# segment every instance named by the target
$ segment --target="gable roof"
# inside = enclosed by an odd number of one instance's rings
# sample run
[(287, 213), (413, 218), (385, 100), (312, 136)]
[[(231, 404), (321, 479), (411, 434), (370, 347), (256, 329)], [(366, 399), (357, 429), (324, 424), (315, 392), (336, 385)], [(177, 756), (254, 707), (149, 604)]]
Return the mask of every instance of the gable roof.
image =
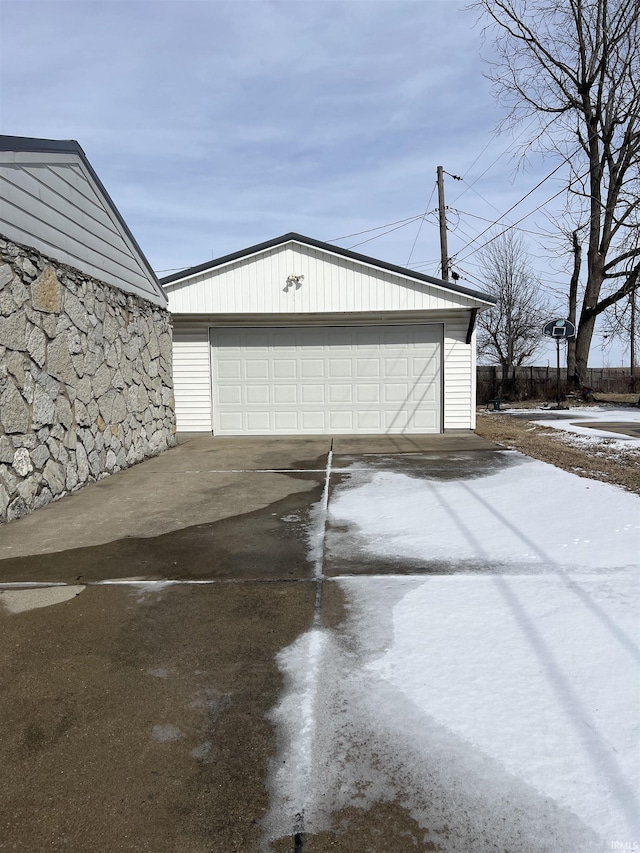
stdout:
[(418, 272), (413, 270), (364, 255), (293, 232), (288, 232), (282, 236), (186, 269), (160, 279), (161, 284), (166, 288), (187, 278), (248, 257), (290, 242), (295, 242), (358, 262), (410, 278), (417, 281), (427, 283), (452, 292), (469, 296), (492, 305), (497, 302), (496, 298), (488, 294)]
[[(79, 143), (74, 140), (56, 140), (4, 135), (0, 135), (0, 152), (69, 155), (77, 157), (92, 181), (95, 189), (107, 209), (115, 219), (124, 233), (137, 257), (138, 262), (149, 284), (149, 288), (154, 297), (154, 301), (164, 306), (166, 302), (166, 295), (154, 271), (124, 219), (95, 171), (91, 165)], [(20, 165), (19, 159), (15, 164)]]

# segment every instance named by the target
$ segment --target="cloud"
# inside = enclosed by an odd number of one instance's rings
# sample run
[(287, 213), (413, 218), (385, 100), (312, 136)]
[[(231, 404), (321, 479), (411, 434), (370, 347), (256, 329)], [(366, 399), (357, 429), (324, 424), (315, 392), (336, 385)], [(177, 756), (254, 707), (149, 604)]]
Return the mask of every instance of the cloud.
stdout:
[[(492, 219), (513, 204), (553, 167), (534, 159), (530, 172), (513, 179), (513, 165), (503, 153), (512, 138), (491, 136), (502, 114), (493, 99), (480, 57), (481, 35), (474, 16), (450, 0), (397, 0), (373, 2), (333, 0), (218, 2), (147, 0), (50, 0), (46, 2), (3, 0), (0, 83), (2, 133), (78, 140), (156, 269), (168, 269), (194, 264), (294, 229), (325, 240), (424, 212), (433, 189), (437, 164), (471, 182), (490, 168), (455, 205), (464, 214), (452, 214), (451, 252), (457, 251), (486, 225), (475, 216)], [(362, 248), (372, 255), (405, 264), (418, 230), (416, 222)], [(437, 227), (432, 217), (423, 226), (412, 258), (434, 260), (439, 256)], [(526, 213), (554, 192), (546, 184), (521, 209)], [(447, 201), (454, 201), (462, 188), (447, 177)]]

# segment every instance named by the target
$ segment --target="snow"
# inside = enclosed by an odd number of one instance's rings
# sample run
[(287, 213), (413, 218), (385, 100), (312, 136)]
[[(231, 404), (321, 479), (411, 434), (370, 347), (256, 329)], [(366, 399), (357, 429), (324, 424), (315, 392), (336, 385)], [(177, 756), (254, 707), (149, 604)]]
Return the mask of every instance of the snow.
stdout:
[(278, 655), (286, 687), (272, 715), (280, 744), (270, 777), (271, 808), (264, 825), (267, 840), (290, 834), (296, 826), (310, 833), (331, 827), (332, 815), (349, 806), (368, 808), (377, 802), (397, 800), (425, 830), (424, 842), (449, 851), (599, 851), (631, 848), (640, 841), (637, 783), (640, 777), (638, 676), (640, 655), (637, 626), (640, 499), (616, 487), (583, 479), (514, 453), (504, 451), (494, 473), (454, 479), (355, 466), (331, 496), (328, 509), (329, 536), (335, 548), (361, 563), (406, 560), (447, 567), (435, 574), (342, 576), (333, 580), (344, 593), (348, 616), (336, 630), (314, 628)]
[[(489, 570), (502, 563), (514, 571), (554, 571), (562, 569), (598, 570), (637, 564), (640, 547), (640, 523), (637, 498), (605, 483), (580, 478), (539, 461), (505, 451), (501, 456), (518, 464), (496, 465), (496, 472), (484, 477), (448, 480), (422, 479), (391, 471), (355, 471), (349, 484), (333, 493), (329, 519), (337, 530), (347, 526), (358, 550), (376, 557), (449, 561), (458, 571), (481, 560)], [(343, 552), (348, 548), (348, 537), (341, 537), (332, 547)]]
[[(620, 408), (609, 406), (591, 406), (587, 407), (571, 407), (567, 410), (559, 412), (541, 409), (535, 410), (535, 424), (563, 431), (582, 438), (585, 444), (592, 447), (603, 443), (618, 450), (640, 449), (640, 439), (621, 433), (584, 426), (585, 423), (623, 423), (636, 425), (640, 424), (640, 409), (628, 407)], [(505, 412), (512, 416), (525, 418), (531, 415), (531, 410), (523, 410), (513, 409)], [(539, 417), (543, 412), (545, 417)]]

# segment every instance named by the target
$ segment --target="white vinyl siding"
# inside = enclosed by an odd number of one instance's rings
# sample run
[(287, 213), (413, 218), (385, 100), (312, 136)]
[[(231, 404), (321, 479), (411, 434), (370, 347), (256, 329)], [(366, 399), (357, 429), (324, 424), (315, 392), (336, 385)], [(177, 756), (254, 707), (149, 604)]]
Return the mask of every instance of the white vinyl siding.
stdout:
[(192, 432), (212, 431), (211, 409), (210, 351), (207, 324), (202, 324), (173, 328), (173, 373), (177, 428), (181, 432)]
[[(288, 243), (247, 258), (191, 276), (186, 281), (166, 284), (170, 311), (175, 314), (305, 314), (331, 312), (378, 312), (444, 310), (452, 308), (470, 309), (480, 304), (473, 297), (441, 288), (434, 284), (423, 282), (301, 244)], [(299, 285), (287, 286), (287, 277), (292, 274), (305, 276)]]
[(133, 293), (164, 307), (166, 303), (157, 285), (107, 199), (78, 154), (47, 152), (6, 152), (0, 152), (0, 232), (10, 239), (34, 248), (95, 278), (129, 293)]
[(211, 329), (214, 433), (222, 435), (323, 434), (401, 434), (436, 433), (441, 431), (441, 373), (442, 325), (413, 324), (382, 326), (223, 327)]
[(442, 316), (445, 321), (443, 364), (445, 393), (444, 422), (444, 430), (457, 429), (475, 429), (475, 339), (467, 346), (466, 339), (469, 323), (469, 312), (463, 314)]

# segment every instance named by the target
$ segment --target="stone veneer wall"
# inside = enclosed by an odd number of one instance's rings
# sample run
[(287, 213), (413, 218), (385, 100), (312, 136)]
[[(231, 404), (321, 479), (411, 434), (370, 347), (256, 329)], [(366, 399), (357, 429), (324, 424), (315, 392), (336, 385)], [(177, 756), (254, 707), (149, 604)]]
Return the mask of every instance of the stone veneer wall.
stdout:
[(137, 296), (129, 295), (30, 249), (0, 237), (0, 521), (13, 520), (67, 493), (175, 445), (175, 411), (172, 384), (171, 322), (169, 312)]

